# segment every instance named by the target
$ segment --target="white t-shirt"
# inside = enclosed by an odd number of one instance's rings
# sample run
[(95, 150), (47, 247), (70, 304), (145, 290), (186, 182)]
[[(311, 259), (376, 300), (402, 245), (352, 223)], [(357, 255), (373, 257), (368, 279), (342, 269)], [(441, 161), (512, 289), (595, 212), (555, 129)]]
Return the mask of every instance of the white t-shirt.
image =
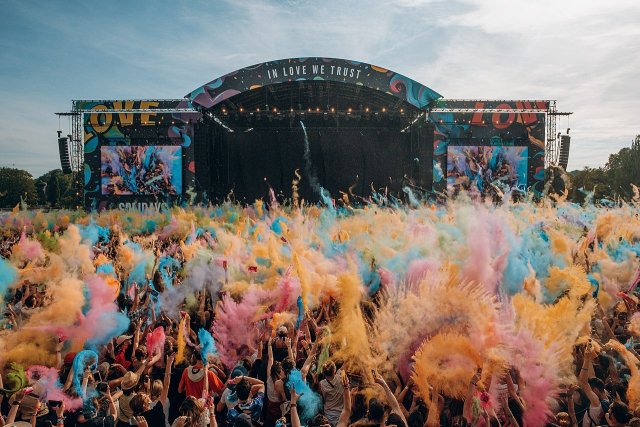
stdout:
[(324, 413), (331, 425), (336, 425), (338, 421), (344, 405), (343, 398), (344, 389), (341, 378), (341, 373), (339, 370), (335, 375), (332, 381), (328, 381), (325, 377), (320, 383), (320, 387), (324, 403)]
[(582, 427), (593, 427), (598, 426), (601, 424), (604, 413), (603, 407), (601, 403), (597, 407), (589, 406), (589, 409), (585, 412), (582, 423)]

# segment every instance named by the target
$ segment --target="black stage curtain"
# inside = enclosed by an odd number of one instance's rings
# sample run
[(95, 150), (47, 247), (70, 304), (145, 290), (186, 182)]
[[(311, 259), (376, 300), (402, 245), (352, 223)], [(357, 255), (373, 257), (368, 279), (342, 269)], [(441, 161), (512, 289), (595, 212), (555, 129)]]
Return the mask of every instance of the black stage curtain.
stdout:
[[(376, 128), (308, 128), (307, 132), (310, 148), (312, 170), (321, 186), (328, 190), (333, 198), (340, 198), (339, 191), (348, 192), (351, 187), (353, 193), (362, 197), (370, 196), (372, 187), (377, 191), (384, 192), (385, 186), (389, 193), (397, 197), (404, 198), (402, 187), (407, 184), (427, 190), (431, 190), (433, 155), (433, 128), (429, 125), (406, 132)], [(251, 203), (258, 198), (268, 198), (269, 184), (280, 200), (291, 197), (294, 171), (298, 169), (302, 178), (299, 187), (299, 196), (305, 200), (315, 202), (319, 200), (319, 195), (311, 188), (304, 156), (305, 145), (304, 134), (301, 128), (263, 128), (245, 132), (229, 132), (218, 127), (213, 130), (198, 132), (196, 136), (196, 175), (201, 189), (207, 192), (210, 199), (219, 201), (233, 191), (236, 200)]]

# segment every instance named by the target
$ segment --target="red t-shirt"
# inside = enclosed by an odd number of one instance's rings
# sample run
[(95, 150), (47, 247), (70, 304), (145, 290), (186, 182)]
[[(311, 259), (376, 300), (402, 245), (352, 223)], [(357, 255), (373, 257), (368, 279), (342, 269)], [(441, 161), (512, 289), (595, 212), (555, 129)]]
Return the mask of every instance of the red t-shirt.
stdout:
[[(204, 368), (202, 367), (189, 366), (183, 370), (182, 376), (180, 382), (179, 389), (184, 389), (187, 396), (192, 396), (198, 399), (202, 397), (204, 385), (204, 376), (202, 372)], [(208, 371), (209, 393), (210, 396), (216, 393), (220, 394), (224, 387), (223, 383), (214, 372)], [(193, 378), (199, 378), (199, 381), (194, 381)]]
[(131, 362), (127, 360), (123, 350), (122, 352), (118, 353), (115, 358), (115, 363), (119, 364), (125, 368), (125, 369), (129, 369), (130, 365), (131, 367)]

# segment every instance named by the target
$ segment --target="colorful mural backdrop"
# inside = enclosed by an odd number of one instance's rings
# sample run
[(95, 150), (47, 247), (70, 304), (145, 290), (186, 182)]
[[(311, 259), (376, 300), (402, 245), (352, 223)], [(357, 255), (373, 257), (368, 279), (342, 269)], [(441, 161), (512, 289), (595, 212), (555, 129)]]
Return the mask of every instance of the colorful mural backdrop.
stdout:
[[(128, 100), (124, 101), (76, 101), (74, 108), (83, 110), (84, 140), (84, 158), (85, 208), (89, 210), (100, 210), (108, 208), (137, 209), (159, 208), (178, 203), (187, 203), (195, 197), (195, 168), (193, 146), (193, 127), (202, 114), (194, 110), (188, 100)], [(118, 167), (122, 173), (121, 179), (114, 176)], [(135, 156), (136, 160), (131, 159), (125, 160), (126, 155)], [(130, 147), (117, 149), (108, 147)]]
[(543, 191), (544, 181), (544, 160), (546, 121), (548, 102), (544, 101), (485, 101), (463, 100), (437, 100), (433, 106), (439, 110), (430, 112), (427, 118), (435, 124), (434, 146), (433, 190), (444, 193), (447, 189), (449, 146), (526, 147), (528, 159), (527, 166), (526, 183), (519, 182), (518, 187), (538, 194)]
[(223, 101), (237, 94), (264, 86), (291, 81), (304, 80), (326, 80), (361, 85), (387, 93), (410, 103), (419, 108), (424, 108), (442, 96), (429, 88), (405, 76), (388, 69), (365, 63), (340, 59), (314, 57), (312, 58), (295, 58), (278, 60), (257, 64), (237, 70), (214, 80), (196, 89), (186, 96), (194, 105), (206, 108), (210, 108)]
[(454, 195), (463, 190), (472, 193), (487, 195), (504, 193), (515, 188), (522, 192), (526, 192), (527, 181), (528, 147), (524, 146), (449, 146), (447, 157), (447, 189), (449, 195)]

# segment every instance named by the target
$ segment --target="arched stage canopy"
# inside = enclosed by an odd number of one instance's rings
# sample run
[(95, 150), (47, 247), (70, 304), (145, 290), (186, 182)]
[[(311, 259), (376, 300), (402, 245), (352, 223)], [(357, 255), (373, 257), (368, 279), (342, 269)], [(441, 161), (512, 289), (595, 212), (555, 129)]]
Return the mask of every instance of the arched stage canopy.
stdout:
[(215, 79), (185, 95), (196, 107), (209, 109), (226, 100), (246, 92), (274, 85), (305, 81), (343, 83), (371, 89), (390, 95), (421, 109), (425, 108), (433, 101), (443, 96), (426, 86), (401, 74), (388, 69), (365, 63), (342, 59), (313, 57), (315, 58), (292, 58), (265, 62), (240, 69)]

